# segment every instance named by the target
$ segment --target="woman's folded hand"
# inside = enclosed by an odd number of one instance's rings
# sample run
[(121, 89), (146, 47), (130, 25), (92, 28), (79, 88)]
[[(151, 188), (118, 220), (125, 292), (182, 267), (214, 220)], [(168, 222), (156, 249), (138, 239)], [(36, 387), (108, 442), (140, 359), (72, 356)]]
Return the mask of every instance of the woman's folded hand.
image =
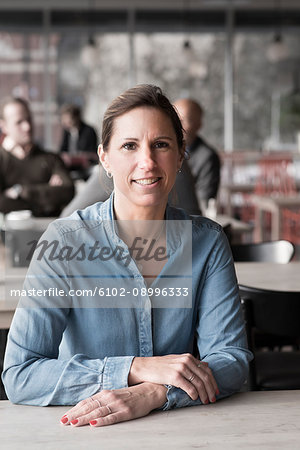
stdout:
[(201, 361), (190, 354), (169, 355), (156, 357), (135, 357), (131, 367), (128, 379), (128, 385), (134, 385), (143, 382), (149, 382), (174, 386), (183, 389), (194, 401), (199, 397), (201, 402), (205, 404), (216, 401), (216, 397), (219, 393), (218, 387), (212, 372), (207, 363)]
[(149, 383), (142, 383), (138, 385), (116, 390), (104, 390), (80, 402), (68, 411), (61, 419), (61, 423), (65, 425), (80, 426), (88, 424), (96, 427), (115, 424), (116, 423), (126, 421), (147, 415), (151, 411), (162, 406), (166, 401), (166, 387), (157, 384)]

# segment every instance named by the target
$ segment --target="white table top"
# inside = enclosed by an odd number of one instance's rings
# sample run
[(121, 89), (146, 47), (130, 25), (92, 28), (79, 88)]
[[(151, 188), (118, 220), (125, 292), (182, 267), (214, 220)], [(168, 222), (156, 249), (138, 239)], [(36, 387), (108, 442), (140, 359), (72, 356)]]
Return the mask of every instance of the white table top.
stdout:
[(228, 450), (237, 449), (299, 449), (300, 437), (300, 391), (244, 392), (210, 405), (185, 408), (164, 412), (155, 412), (143, 418), (102, 428), (92, 428), (88, 426), (77, 428), (60, 425), (59, 420), (66, 410), (66, 407), (34, 407), (13, 405), (7, 401), (0, 402), (0, 416), (1, 446), (5, 449), (40, 450), (55, 449), (119, 449), (180, 449), (203, 448)]
[(235, 263), (238, 283), (252, 287), (283, 291), (300, 291), (300, 261), (298, 261), (284, 264), (253, 262), (239, 262)]

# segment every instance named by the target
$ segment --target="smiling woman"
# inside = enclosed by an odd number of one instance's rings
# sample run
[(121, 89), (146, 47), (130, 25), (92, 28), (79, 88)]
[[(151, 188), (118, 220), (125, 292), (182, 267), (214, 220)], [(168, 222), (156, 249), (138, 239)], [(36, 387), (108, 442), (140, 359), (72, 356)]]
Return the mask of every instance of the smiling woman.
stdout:
[(164, 112), (153, 107), (144, 106), (136, 108), (114, 119), (114, 133), (105, 152), (104, 147), (100, 147), (100, 159), (106, 171), (112, 174), (114, 180), (115, 200), (115, 210), (117, 219), (128, 219), (163, 220), (169, 193), (174, 185), (177, 171), (179, 171), (183, 159), (182, 150), (178, 148), (176, 136), (171, 120)]
[[(207, 404), (239, 390), (246, 378), (251, 354), (247, 349), (245, 333), (231, 252), (222, 228), (217, 224), (203, 217), (189, 217), (185, 211), (168, 206), (168, 196), (184, 157), (184, 147), (182, 126), (175, 110), (159, 87), (148, 85), (141, 85), (127, 91), (113, 101), (104, 116), (99, 159), (113, 180), (114, 190), (107, 202), (95, 204), (64, 219), (53, 222), (42, 238), (46, 243), (41, 259), (38, 245), (34, 254), (23, 289), (27, 294), (16, 312), (8, 340), (3, 377), (8, 396), (12, 402), (36, 405), (74, 405), (61, 419), (61, 424), (101, 426), (144, 416), (152, 410)], [(94, 253), (78, 258), (51, 257), (54, 241), (57, 255), (64, 255), (64, 248), (77, 249), (83, 244)], [(50, 294), (43, 298), (31, 294), (34, 288)], [(107, 248), (107, 258), (99, 258), (96, 250)], [(62, 294), (53, 298), (49, 290), (54, 285)], [(195, 340), (198, 351), (192, 355)]]
[(163, 219), (168, 195), (175, 182), (176, 174), (180, 169), (184, 155), (183, 130), (179, 119), (174, 109), (168, 100), (159, 89), (150, 85), (145, 85), (130, 90), (114, 100), (104, 115), (102, 133), (102, 146), (100, 146), (100, 159), (107, 172), (112, 174), (114, 179), (115, 199), (115, 208), (122, 219)]

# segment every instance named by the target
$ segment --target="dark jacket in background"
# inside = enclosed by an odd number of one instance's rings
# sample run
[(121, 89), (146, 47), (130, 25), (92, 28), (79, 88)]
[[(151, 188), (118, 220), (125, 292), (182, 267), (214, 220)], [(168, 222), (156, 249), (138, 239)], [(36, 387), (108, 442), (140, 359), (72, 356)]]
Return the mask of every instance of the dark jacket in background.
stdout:
[[(44, 151), (35, 145), (27, 157), (20, 159), (4, 149), (0, 146), (0, 212), (5, 214), (14, 211), (29, 209), (37, 216), (54, 216), (58, 215), (63, 207), (70, 202), (74, 194), (74, 185), (69, 173), (62, 160), (58, 155), (53, 153)], [(23, 190), (20, 198), (14, 199), (9, 198), (5, 196), (4, 191), (16, 184), (22, 185)], [(50, 186), (48, 182), (53, 174), (59, 175), (62, 180), (62, 185), (58, 186)]]
[[(97, 152), (98, 140), (97, 135), (95, 131), (92, 127), (81, 121), (80, 123), (78, 139), (77, 144), (77, 152)], [(64, 130), (62, 141), (60, 148), (60, 152), (69, 152), (70, 132), (66, 130)]]
[(218, 192), (220, 181), (220, 159), (217, 151), (202, 138), (198, 136), (188, 150), (189, 154), (188, 163), (194, 178), (198, 202), (205, 200), (207, 201), (211, 198), (216, 198)]

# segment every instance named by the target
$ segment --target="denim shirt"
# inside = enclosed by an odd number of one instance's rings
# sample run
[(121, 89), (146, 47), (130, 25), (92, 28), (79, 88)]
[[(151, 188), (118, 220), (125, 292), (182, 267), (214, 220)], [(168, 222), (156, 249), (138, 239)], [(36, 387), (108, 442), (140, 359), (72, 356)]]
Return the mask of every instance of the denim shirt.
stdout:
[[(227, 239), (219, 225), (203, 217), (190, 218), (184, 211), (166, 206), (166, 224), (174, 223), (180, 226), (167, 228), (168, 259), (160, 274), (153, 282), (151, 292), (139, 270), (138, 265), (130, 256), (127, 248), (116, 233), (113, 211), (113, 195), (106, 202), (95, 204), (81, 211), (76, 211), (69, 219), (58, 219), (51, 224), (40, 240), (51, 244), (41, 257), (41, 246), (36, 248), (24, 284), (24, 293), (15, 314), (9, 333), (2, 378), (9, 398), (14, 403), (34, 405), (73, 405), (103, 389), (117, 389), (127, 387), (131, 364), (135, 356), (145, 357), (172, 354), (192, 353), (195, 335), (201, 360), (206, 361), (212, 370), (220, 391), (218, 398), (230, 395), (240, 389), (248, 374), (248, 362), (253, 355), (248, 351), (238, 292), (237, 282), (231, 253)], [(200, 404), (200, 399), (193, 401), (182, 389), (168, 385), (167, 400), (163, 409)], [(94, 247), (96, 242), (111, 249), (121, 247), (126, 250), (122, 257), (93, 258), (85, 251)], [(54, 243), (60, 250), (59, 256), (53, 254)], [(76, 257), (69, 258), (71, 250), (77, 249)], [(90, 297), (88, 290), (99, 293)], [(151, 295), (155, 289), (162, 295)]]

